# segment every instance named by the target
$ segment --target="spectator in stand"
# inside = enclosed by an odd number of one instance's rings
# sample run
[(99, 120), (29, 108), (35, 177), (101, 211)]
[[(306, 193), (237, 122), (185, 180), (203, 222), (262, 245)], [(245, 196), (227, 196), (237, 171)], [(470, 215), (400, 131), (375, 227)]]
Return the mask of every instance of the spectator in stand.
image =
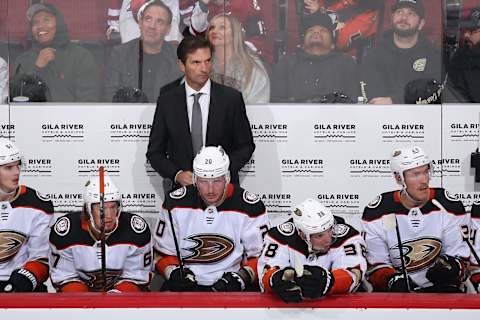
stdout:
[(377, 23), (379, 4), (379, 0), (304, 0), (304, 18), (309, 15), (319, 11), (324, 12), (334, 12), (338, 19), (336, 43), (337, 49), (345, 51), (362, 46), (370, 45), (377, 30)]
[[(109, 0), (108, 19), (107, 39), (111, 39), (112, 33), (116, 32), (120, 34), (121, 42), (126, 43), (141, 36), (138, 22), (138, 13), (143, 7), (153, 0)], [(179, 29), (180, 20), (179, 5), (179, 0), (161, 0), (165, 5), (169, 7), (172, 13), (172, 19), (170, 31), (168, 33), (165, 37), (165, 41), (179, 43), (183, 38)]]
[(211, 19), (207, 37), (210, 42), (215, 47), (213, 58), (213, 72), (211, 79), (215, 81), (234, 88), (241, 91), (246, 104), (267, 103), (270, 97), (270, 81), (266, 70), (262, 62), (251, 48), (245, 45), (244, 32), (240, 23), (233, 15), (219, 14)]
[[(135, 88), (143, 92), (146, 96), (149, 102), (155, 102), (158, 96), (160, 88), (181, 76), (180, 70), (177, 64), (175, 49), (173, 45), (165, 41), (165, 36), (169, 32), (172, 19), (172, 15), (169, 7), (159, 0), (155, 0), (147, 3), (148, 4), (139, 11), (140, 31), (140, 37), (114, 47), (112, 51), (111, 58), (107, 65), (105, 95), (105, 101), (111, 101), (118, 91), (127, 88)], [(123, 102), (133, 102), (130, 100)]]
[(273, 13), (264, 11), (260, 1), (255, 0), (180, 0), (180, 10), (183, 22), (186, 28), (185, 32), (192, 35), (204, 34), (208, 32), (209, 19), (221, 13), (235, 16), (244, 28), (245, 32), (245, 37), (249, 46), (266, 62), (272, 63), (273, 59), (273, 42), (267, 36), (264, 19), (268, 15), (272, 16)]
[(397, 0), (392, 9), (392, 31), (387, 32), (376, 48), (367, 53), (361, 68), (361, 79), (365, 84), (365, 95), (371, 104), (380, 104), (405, 103), (404, 94), (405, 87), (410, 81), (421, 78), (428, 79), (434, 79), (441, 83), (441, 50), (432, 43), (423, 35), (422, 30), (425, 24), (425, 10), (421, 0)]
[(456, 51), (449, 66), (448, 80), (450, 84), (466, 101), (464, 102), (480, 103), (480, 6), (472, 10), (469, 18), (467, 21), (463, 21), (462, 25), (464, 29), (464, 45)]
[(36, 3), (27, 10), (27, 18), (30, 24), (30, 36), (33, 41), (31, 49), (19, 56), (14, 65), (14, 78), (25, 74), (40, 77), (49, 89), (47, 101), (54, 102), (91, 102), (98, 101), (98, 89), (96, 64), (90, 52), (79, 45), (70, 42), (68, 31), (62, 15), (52, 4)]
[(307, 16), (304, 20), (304, 33), (303, 50), (296, 55), (284, 56), (273, 69), (271, 102), (313, 102), (322, 99), (333, 92), (340, 92), (349, 97), (350, 102), (355, 101), (358, 94), (358, 83), (356, 79), (356, 66), (352, 58), (347, 57), (335, 50), (335, 25), (330, 16), (320, 12)]

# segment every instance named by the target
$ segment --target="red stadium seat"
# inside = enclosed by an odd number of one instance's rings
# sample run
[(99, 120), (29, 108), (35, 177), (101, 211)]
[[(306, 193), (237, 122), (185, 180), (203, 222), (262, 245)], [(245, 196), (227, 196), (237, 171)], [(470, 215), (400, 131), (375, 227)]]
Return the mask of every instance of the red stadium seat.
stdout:
[(107, 28), (106, 21), (108, 4), (106, 0), (71, 0), (67, 1), (63, 0), (47, 0), (46, 2), (55, 5), (63, 15), (69, 30), (71, 40), (78, 40), (84, 42), (102, 42), (106, 41), (105, 33)]
[(29, 6), (29, 0), (2, 0), (0, 3), (0, 41), (5, 43), (9, 41), (13, 43), (20, 43), (24, 44), (26, 41), (26, 37), (28, 29), (28, 23), (26, 17), (26, 12)]

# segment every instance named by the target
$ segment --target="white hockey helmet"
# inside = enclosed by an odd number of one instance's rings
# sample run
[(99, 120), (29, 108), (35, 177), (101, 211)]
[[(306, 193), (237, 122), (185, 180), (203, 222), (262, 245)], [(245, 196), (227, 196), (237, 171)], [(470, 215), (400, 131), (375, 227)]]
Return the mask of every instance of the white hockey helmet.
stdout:
[(11, 163), (16, 161), (20, 161), (21, 159), (21, 155), (20, 151), (13, 142), (5, 138), (0, 138), (0, 165), (3, 165)]
[(324, 232), (333, 228), (335, 224), (335, 219), (331, 211), (318, 201), (308, 198), (293, 209), (293, 221), (298, 231), (301, 231), (305, 236), (305, 240), (307, 243), (310, 251), (312, 251), (310, 236), (313, 234)]
[[(100, 185), (99, 176), (92, 177), (86, 182), (83, 197), (85, 207), (90, 219), (90, 223), (93, 228), (98, 232), (100, 232), (95, 225), (92, 213), (92, 205), (100, 202)], [(104, 202), (116, 201), (118, 203), (117, 224), (118, 226), (118, 218), (120, 215), (122, 208), (121, 194), (120, 194), (119, 190), (113, 182), (110, 177), (106, 176), (104, 178)], [(112, 230), (106, 234), (109, 234), (115, 230)]]
[(223, 176), (226, 176), (227, 184), (230, 180), (230, 176), (229, 167), (230, 163), (228, 155), (225, 153), (224, 149), (220, 146), (215, 147), (211, 146), (205, 147), (204, 145), (194, 159), (193, 164), (194, 182), (198, 177), (205, 178), (215, 178)]
[(412, 146), (408, 147), (400, 148), (393, 150), (390, 160), (390, 167), (395, 179), (397, 174), (400, 178), (400, 182), (396, 179), (398, 183), (404, 187), (406, 187), (405, 185), (404, 172), (410, 169), (416, 168), (425, 165), (429, 165), (431, 171), (433, 169), (433, 165), (427, 154), (425, 153), (423, 149), (417, 146)]

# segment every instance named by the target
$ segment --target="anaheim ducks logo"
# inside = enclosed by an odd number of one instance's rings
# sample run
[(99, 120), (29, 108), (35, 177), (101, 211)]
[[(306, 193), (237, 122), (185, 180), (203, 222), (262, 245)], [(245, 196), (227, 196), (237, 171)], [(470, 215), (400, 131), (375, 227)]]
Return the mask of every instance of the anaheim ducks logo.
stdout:
[[(85, 280), (85, 284), (93, 291), (101, 291), (103, 288), (103, 279), (101, 270), (94, 271), (80, 271), (80, 272)], [(107, 283), (107, 290), (112, 289), (115, 284), (122, 273), (122, 270), (117, 270), (107, 269), (106, 273)]]
[(194, 242), (195, 245), (191, 247), (186, 249), (192, 253), (183, 260), (187, 263), (214, 263), (222, 260), (230, 255), (233, 251), (235, 246), (232, 240), (222, 235), (214, 234), (199, 234), (197, 235), (193, 235), (185, 239), (188, 241)]
[(0, 231), (0, 263), (8, 261), (14, 257), (20, 250), (22, 246), (26, 241), (26, 236), (18, 232), (12, 231)]
[[(403, 249), (405, 253), (405, 261), (406, 267), (408, 272), (413, 272), (424, 269), (432, 264), (437, 257), (441, 252), (442, 247), (442, 243), (438, 239), (432, 238), (422, 238), (404, 242), (402, 243)], [(398, 261), (398, 265), (400, 265), (400, 257), (398, 254), (398, 244), (390, 249), (391, 251), (395, 253), (394, 259)]]

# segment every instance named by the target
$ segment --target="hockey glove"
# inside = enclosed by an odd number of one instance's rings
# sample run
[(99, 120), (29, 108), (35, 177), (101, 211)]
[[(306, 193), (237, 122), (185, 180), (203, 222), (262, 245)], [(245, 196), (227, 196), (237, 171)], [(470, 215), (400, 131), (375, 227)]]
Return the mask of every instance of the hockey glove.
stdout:
[(195, 275), (191, 270), (187, 268), (183, 268), (183, 278), (179, 267), (177, 267), (171, 271), (169, 277), (168, 283), (168, 287), (170, 291), (178, 292), (191, 291), (198, 291), (198, 287)]
[(29, 271), (25, 269), (17, 269), (12, 272), (8, 281), (8, 284), (4, 286), (4, 292), (31, 292), (35, 289), (37, 285), (37, 281), (35, 276)]
[(295, 276), (295, 272), (293, 268), (288, 267), (288, 268), (283, 269), (275, 272), (270, 279), (270, 285), (273, 291), (278, 294), (280, 298), (284, 301), (288, 303), (293, 302), (300, 302), (303, 300), (302, 291), (301, 287), (294, 281)]
[(410, 290), (411, 291), (409, 291), (406, 283), (405, 278), (403, 273), (396, 273), (392, 275), (388, 281), (387, 286), (389, 292), (408, 292), (413, 291), (417, 286), (409, 276), (407, 276), (407, 280), (409, 284)]
[[(246, 286), (246, 282), (240, 273), (232, 272), (225, 272), (220, 279), (216, 281), (213, 285), (212, 290), (218, 292), (225, 292), (244, 291)], [(246, 281), (249, 281), (250, 277), (248, 275), (249, 279)]]
[(463, 264), (458, 258), (443, 254), (437, 257), (433, 265), (427, 270), (426, 274), (426, 278), (435, 285), (458, 285), (463, 280), (464, 270)]
[(305, 265), (303, 275), (300, 277), (295, 277), (295, 282), (302, 288), (303, 297), (312, 299), (319, 298), (326, 295), (334, 285), (334, 278), (331, 272), (321, 267), (317, 266), (311, 266)]

